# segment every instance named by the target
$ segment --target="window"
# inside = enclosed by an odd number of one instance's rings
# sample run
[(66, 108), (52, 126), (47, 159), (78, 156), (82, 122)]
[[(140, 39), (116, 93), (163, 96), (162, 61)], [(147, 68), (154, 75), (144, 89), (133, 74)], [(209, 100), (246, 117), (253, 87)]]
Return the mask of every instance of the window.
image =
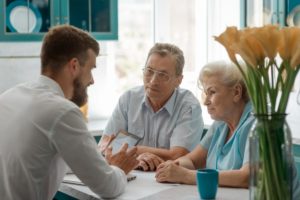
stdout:
[(94, 71), (95, 84), (89, 88), (89, 119), (99, 119), (109, 117), (117, 102), (120, 95), (126, 90), (134, 86), (142, 84), (142, 67), (145, 63), (148, 51), (152, 46), (154, 41), (153, 28), (154, 11), (153, 0), (119, 0), (119, 37), (118, 41), (107, 41), (109, 42), (100, 41), (100, 54), (104, 54), (97, 59), (97, 67)]
[(70, 1), (54, 0), (0, 0), (0, 28), (0, 41), (41, 41), (44, 34), (52, 26), (60, 24), (70, 24), (90, 32), (97, 39), (118, 39), (117, 13), (118, 9), (117, 4), (119, 0), (74, 0)]
[[(149, 50), (155, 42), (167, 42), (172, 43), (178, 46), (184, 51), (186, 62), (184, 70), (184, 78), (181, 87), (189, 89), (200, 99), (200, 93), (196, 83), (199, 71), (204, 64), (210, 61), (228, 57), (223, 47), (213, 40), (213, 35), (217, 35), (224, 31), (227, 26), (240, 26), (240, 0), (208, 0), (204, 1), (194, 0), (185, 1), (179, 0), (119, 0), (119, 40), (111, 42), (100, 42), (101, 50), (105, 55), (98, 59), (98, 66), (94, 74), (96, 84), (89, 89), (89, 96), (90, 118), (105, 118), (109, 117), (116, 104), (118, 99), (121, 94), (131, 87), (143, 84), (142, 79), (142, 67), (145, 63), (147, 54)], [(206, 108), (202, 105), (204, 119), (206, 124), (210, 124), (212, 121), (206, 111)], [(238, 10), (233, 13), (232, 10)]]

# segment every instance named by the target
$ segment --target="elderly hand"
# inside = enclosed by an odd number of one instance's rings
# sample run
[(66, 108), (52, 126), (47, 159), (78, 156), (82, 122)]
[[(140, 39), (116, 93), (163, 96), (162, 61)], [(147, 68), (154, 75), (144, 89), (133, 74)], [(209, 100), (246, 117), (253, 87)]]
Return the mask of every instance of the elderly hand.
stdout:
[(178, 161), (173, 161), (169, 160), (159, 165), (156, 172), (156, 176), (155, 177), (157, 182), (166, 182), (177, 183), (181, 183), (185, 182), (184, 179), (187, 178), (186, 176), (189, 170), (180, 166)]
[(105, 152), (105, 157), (106, 159), (110, 165), (114, 165), (120, 168), (121, 169), (127, 174), (132, 170), (135, 169), (139, 162), (137, 160), (137, 149), (138, 148), (134, 147), (128, 150), (128, 144), (126, 143), (124, 144), (123, 144), (119, 152), (115, 153), (117, 154), (112, 155), (112, 147), (108, 147)]
[(164, 162), (164, 160), (157, 156), (151, 153), (146, 152), (139, 155), (137, 159), (139, 162), (137, 169), (139, 169), (145, 171), (155, 171), (160, 164)]

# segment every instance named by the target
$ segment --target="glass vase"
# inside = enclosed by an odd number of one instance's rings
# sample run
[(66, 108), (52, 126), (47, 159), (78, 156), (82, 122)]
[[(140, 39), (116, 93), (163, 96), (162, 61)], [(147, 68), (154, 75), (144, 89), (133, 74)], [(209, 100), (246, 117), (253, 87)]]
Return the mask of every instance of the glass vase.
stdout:
[(263, 115), (255, 115), (256, 120), (252, 127), (249, 137), (250, 147), (250, 200), (288, 200), (292, 199), (292, 177), (293, 173), (292, 160), (292, 143), (291, 132), (286, 121), (286, 114), (267, 114)]

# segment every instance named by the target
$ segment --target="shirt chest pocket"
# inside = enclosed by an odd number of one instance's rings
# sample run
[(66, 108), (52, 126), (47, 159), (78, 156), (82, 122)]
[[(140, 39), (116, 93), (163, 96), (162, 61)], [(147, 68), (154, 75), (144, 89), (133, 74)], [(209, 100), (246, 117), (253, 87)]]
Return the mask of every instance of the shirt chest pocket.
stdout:
[(158, 136), (157, 141), (157, 147), (159, 148), (163, 148), (170, 149), (170, 146), (172, 134), (171, 132), (159, 132), (157, 138)]

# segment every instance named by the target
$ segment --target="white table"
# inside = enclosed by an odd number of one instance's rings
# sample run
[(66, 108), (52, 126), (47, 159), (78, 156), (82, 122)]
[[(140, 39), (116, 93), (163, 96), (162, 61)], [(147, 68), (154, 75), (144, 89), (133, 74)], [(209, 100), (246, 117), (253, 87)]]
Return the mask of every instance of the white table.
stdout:
[[(164, 184), (156, 182), (154, 177), (156, 173), (150, 172), (132, 171), (133, 174), (137, 175), (136, 179), (128, 183), (124, 193), (117, 198), (117, 200), (169, 200), (198, 200), (199, 198), (197, 187), (194, 185), (168, 184)], [(59, 191), (78, 199), (87, 200), (101, 199), (86, 186), (72, 184), (62, 183), (59, 189)], [(218, 187), (217, 200), (249, 200), (249, 190), (245, 189)]]

